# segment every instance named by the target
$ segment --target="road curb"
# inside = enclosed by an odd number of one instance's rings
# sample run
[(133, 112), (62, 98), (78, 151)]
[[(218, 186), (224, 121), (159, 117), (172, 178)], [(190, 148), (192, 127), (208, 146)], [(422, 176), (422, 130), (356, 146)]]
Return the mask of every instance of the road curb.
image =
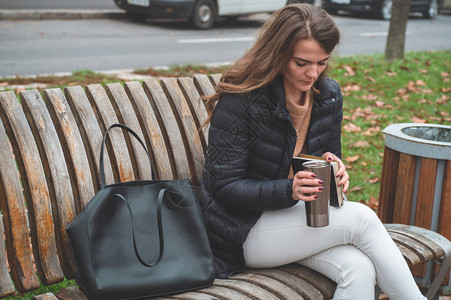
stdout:
[(90, 10), (82, 9), (78, 10), (56, 9), (50, 9), (48, 10), (0, 10), (0, 20), (44, 20), (61, 19), (65, 20), (78, 19), (91, 19), (114, 18), (126, 18), (127, 14), (123, 11), (119, 10)]

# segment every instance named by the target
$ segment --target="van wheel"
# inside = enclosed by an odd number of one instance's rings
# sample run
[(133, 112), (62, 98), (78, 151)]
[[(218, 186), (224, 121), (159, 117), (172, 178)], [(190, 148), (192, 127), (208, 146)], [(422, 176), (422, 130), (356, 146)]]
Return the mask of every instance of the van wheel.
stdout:
[(429, 8), (426, 10), (422, 12), (422, 13), (425, 19), (426, 18), (430, 19), (434, 19), (437, 17), (439, 9), (437, 0), (431, 0), (431, 1), (429, 4)]
[(314, 0), (287, 0), (287, 5), (297, 3), (303, 3), (314, 4)]
[(217, 17), (217, 10), (215, 4), (210, 0), (200, 0), (195, 4), (191, 19), (191, 21), (195, 28), (200, 29), (206, 29), (211, 28), (216, 21)]
[(125, 0), (114, 0), (115, 3), (117, 7), (119, 7), (121, 9), (125, 9), (126, 7), (125, 2), (127, 1)]

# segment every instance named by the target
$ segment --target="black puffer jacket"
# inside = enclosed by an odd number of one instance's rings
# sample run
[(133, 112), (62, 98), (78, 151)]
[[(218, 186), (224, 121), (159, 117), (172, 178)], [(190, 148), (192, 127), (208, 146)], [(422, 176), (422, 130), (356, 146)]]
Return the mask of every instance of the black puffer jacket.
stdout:
[[(290, 207), (297, 203), (292, 197), (292, 179), (287, 179), (297, 137), (287, 110), (282, 78), (278, 76), (269, 86), (244, 94), (234, 94), (226, 95), (217, 103), (209, 131), (209, 145), (207, 151), (200, 200), (211, 245), (215, 258), (215, 266), (217, 277), (224, 278), (240, 270), (245, 266), (242, 247), (249, 231), (261, 215), (262, 211), (280, 209)], [(306, 143), (309, 154), (319, 156), (328, 151), (341, 157), (341, 142), (340, 142), (343, 100), (338, 83), (328, 78), (323, 78), (315, 84), (321, 93), (315, 98)]]

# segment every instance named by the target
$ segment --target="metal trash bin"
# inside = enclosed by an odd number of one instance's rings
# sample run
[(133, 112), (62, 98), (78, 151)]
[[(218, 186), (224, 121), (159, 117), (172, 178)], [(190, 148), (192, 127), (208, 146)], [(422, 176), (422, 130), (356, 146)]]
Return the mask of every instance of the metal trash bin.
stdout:
[[(451, 126), (443, 125), (408, 123), (390, 125), (384, 129), (385, 139), (385, 144), (379, 200), (378, 217), (385, 223), (398, 223), (418, 226), (438, 232), (451, 241)], [(428, 264), (425, 271), (414, 273), (419, 284), (427, 285), (434, 271), (432, 264)], [(451, 294), (451, 280), (448, 274), (448, 284), (442, 287), (442, 294), (447, 295)]]

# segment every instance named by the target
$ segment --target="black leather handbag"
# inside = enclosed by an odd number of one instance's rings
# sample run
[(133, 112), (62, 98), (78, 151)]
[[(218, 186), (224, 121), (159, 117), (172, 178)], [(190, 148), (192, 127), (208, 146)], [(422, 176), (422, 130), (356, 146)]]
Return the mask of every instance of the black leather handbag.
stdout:
[(181, 292), (209, 286), (214, 280), (213, 258), (198, 202), (189, 180), (153, 180), (124, 182), (106, 186), (103, 164), (103, 153), (108, 131), (115, 127), (123, 128), (133, 135), (146, 148), (141, 139), (129, 128), (121, 124), (114, 124), (105, 132), (100, 155), (100, 173), (101, 189), (66, 229), (68, 234), (79, 266), (76, 280), (82, 291), (91, 299), (125, 299), (149, 297)]

